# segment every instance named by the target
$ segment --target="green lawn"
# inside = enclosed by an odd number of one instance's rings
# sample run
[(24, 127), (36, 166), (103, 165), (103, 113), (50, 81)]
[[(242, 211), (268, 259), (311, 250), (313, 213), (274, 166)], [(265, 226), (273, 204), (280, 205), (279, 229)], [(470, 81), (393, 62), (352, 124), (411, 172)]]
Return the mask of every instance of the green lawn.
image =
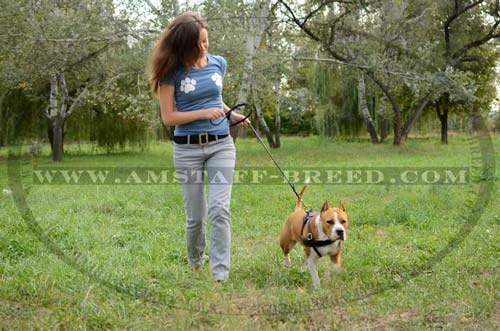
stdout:
[[(477, 176), (467, 185), (405, 185), (309, 184), (305, 200), (317, 210), (326, 198), (334, 204), (341, 198), (348, 211), (350, 226), (343, 252), (343, 270), (338, 273), (330, 272), (330, 260), (322, 259), (319, 266), (322, 288), (314, 292), (309, 272), (301, 273), (302, 251), (298, 246), (293, 250), (291, 268), (283, 267), (278, 238), (284, 220), (295, 204), (295, 198), (288, 185), (234, 185), (232, 203), (232, 267), (229, 281), (222, 285), (212, 283), (208, 265), (195, 274), (189, 267), (186, 259), (182, 194), (180, 185), (31, 185), (32, 167), (53, 167), (46, 145), (43, 156), (35, 160), (25, 156), (20, 162), (25, 193), (0, 194), (0, 330), (412, 330), (498, 330), (500, 325), (500, 217), (498, 188), (500, 175), (500, 156), (498, 152), (484, 156), (497, 163), (495, 176)], [(408, 140), (402, 147), (393, 147), (390, 143), (374, 146), (368, 143), (323, 140), (317, 137), (300, 138), (283, 137), (283, 148), (273, 151), (276, 159), (286, 168), (463, 167), (469, 168), (483, 165), (476, 150), (480, 142), (472, 137), (451, 137), (449, 146), (442, 146), (436, 138)], [(63, 162), (57, 167), (172, 167), (172, 144), (153, 144), (148, 151), (103, 155), (93, 155), (89, 146), (67, 145)], [(256, 139), (239, 139), (237, 143), (237, 167), (270, 168), (274, 165)], [(0, 190), (9, 187), (5, 149), (0, 152)], [(500, 152), (500, 137), (492, 137), (494, 149)], [(23, 208), (20, 197), (25, 197), (29, 212)]]

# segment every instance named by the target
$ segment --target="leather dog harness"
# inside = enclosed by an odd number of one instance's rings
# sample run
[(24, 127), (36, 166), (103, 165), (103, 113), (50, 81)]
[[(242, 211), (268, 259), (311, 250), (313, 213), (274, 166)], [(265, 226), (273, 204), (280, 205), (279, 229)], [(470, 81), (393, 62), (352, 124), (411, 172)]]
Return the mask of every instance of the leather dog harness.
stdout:
[[(313, 249), (320, 258), (322, 255), (316, 247), (321, 247), (329, 245), (335, 242), (337, 240), (326, 239), (328, 240), (319, 240), (313, 239), (312, 228), (312, 223), (313, 211), (309, 209), (304, 216), (301, 231), (301, 239), (305, 246), (312, 247)], [(307, 223), (307, 237), (303, 236), (304, 229)]]

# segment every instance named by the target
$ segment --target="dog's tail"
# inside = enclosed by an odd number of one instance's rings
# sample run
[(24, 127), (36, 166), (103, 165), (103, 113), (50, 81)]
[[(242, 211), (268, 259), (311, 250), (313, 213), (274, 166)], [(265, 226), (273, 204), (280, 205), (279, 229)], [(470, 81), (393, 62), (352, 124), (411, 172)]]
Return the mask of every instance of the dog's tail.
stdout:
[(305, 191), (310, 181), (307, 177), (301, 190), (299, 194), (299, 197), (296, 203), (296, 205), (295, 210), (299, 210), (302, 209), (303, 202), (302, 198)]

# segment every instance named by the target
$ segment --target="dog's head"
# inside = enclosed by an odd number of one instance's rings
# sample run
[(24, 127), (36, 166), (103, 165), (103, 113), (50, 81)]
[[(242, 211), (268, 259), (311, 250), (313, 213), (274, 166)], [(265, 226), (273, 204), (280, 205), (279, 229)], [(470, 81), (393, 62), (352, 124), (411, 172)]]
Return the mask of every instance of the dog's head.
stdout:
[(327, 200), (325, 200), (320, 213), (320, 218), (322, 226), (323, 231), (330, 239), (335, 240), (346, 240), (346, 233), (348, 226), (348, 220), (346, 211), (343, 202), (340, 200), (337, 208), (330, 208)]

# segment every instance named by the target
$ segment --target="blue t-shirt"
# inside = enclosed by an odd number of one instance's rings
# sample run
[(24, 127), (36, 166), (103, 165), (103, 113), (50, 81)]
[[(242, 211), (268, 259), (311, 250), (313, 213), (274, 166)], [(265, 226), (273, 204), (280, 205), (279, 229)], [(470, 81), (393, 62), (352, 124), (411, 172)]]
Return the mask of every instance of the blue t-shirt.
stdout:
[[(166, 84), (175, 86), (175, 90), (174, 97), (176, 110), (182, 112), (215, 107), (223, 108), (222, 93), (223, 81), (226, 71), (226, 61), (222, 56), (218, 56), (207, 54), (207, 64), (201, 68), (193, 68), (188, 72), (186, 72), (184, 66), (178, 66), (175, 71), (174, 76), (170, 79), (164, 79), (160, 81), (160, 85)], [(228, 122), (225, 117), (222, 117), (211, 121), (215, 124), (222, 123), (215, 126), (208, 120), (198, 120), (188, 123), (176, 126), (174, 134), (179, 136), (195, 134), (202, 132), (207, 132), (213, 134), (227, 134), (229, 130)]]

